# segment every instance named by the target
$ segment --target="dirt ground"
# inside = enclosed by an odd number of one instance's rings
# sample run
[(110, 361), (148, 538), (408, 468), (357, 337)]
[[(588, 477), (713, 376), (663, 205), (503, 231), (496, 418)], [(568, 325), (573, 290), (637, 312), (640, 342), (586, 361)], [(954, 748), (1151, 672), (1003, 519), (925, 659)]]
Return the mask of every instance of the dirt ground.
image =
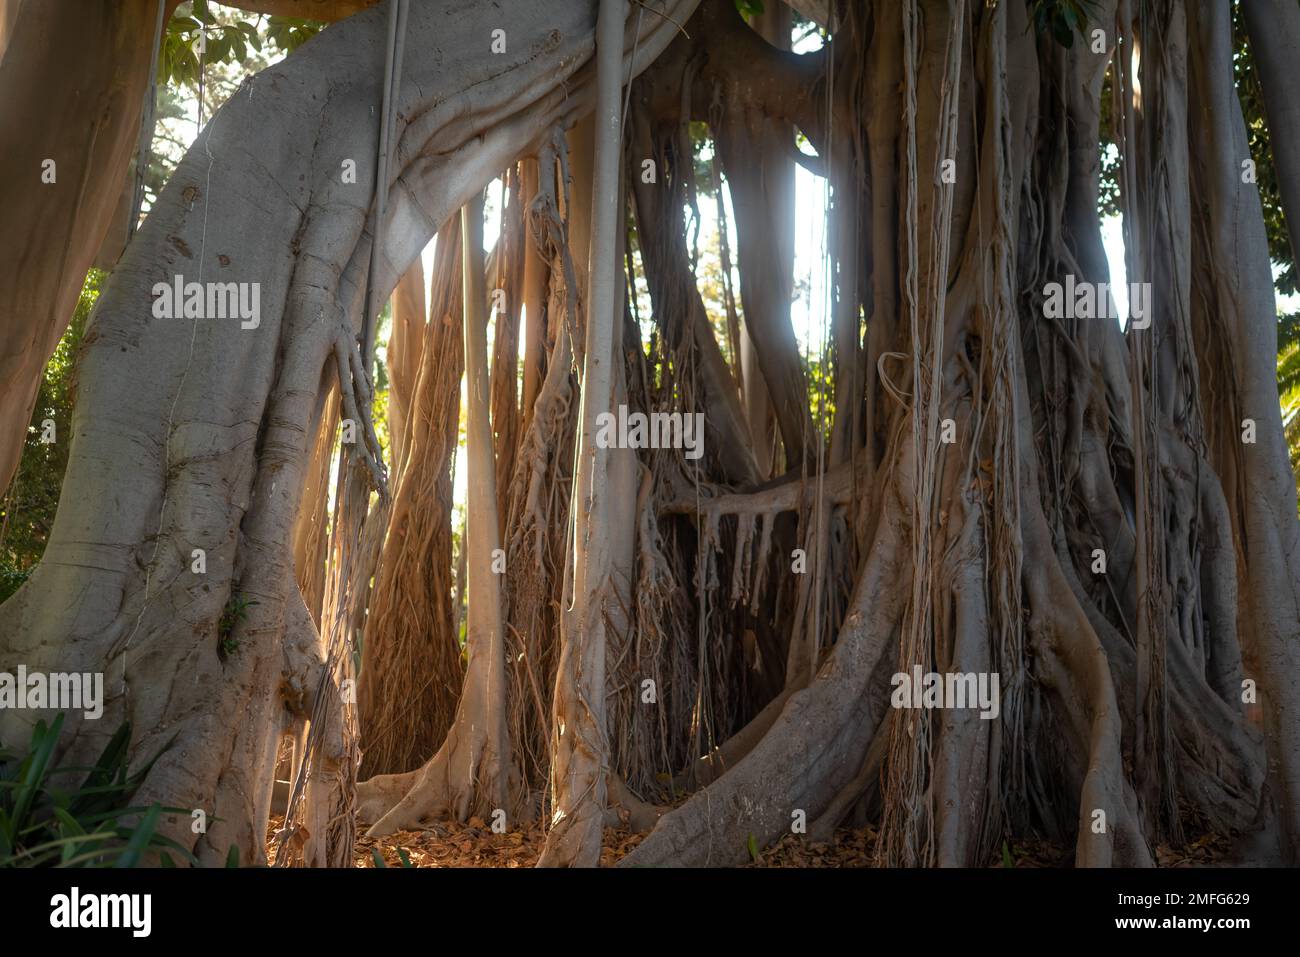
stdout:
[[(420, 831), (404, 831), (372, 842), (359, 833), (353, 866), (364, 868), (377, 867), (376, 853), (386, 867), (534, 867), (541, 853), (545, 836), (540, 823), (503, 834), (494, 834), (486, 822), (475, 818), (466, 823), (440, 822)], [(855, 868), (872, 866), (876, 836), (874, 829), (846, 829), (837, 830), (831, 843), (813, 844), (791, 833), (744, 864), (749, 867)], [(1073, 848), (1061, 848), (1045, 842), (1024, 842), (1004, 846), (1001, 857), (989, 866), (1034, 868), (1071, 866)], [(1207, 866), (1221, 863), (1229, 850), (1227, 837), (1207, 836), (1178, 849), (1163, 847), (1157, 849), (1158, 864), (1163, 867)], [(620, 827), (605, 829), (601, 866), (612, 866), (645, 836)], [(268, 855), (274, 857), (273, 837), (281, 822), (273, 817), (268, 830)]]

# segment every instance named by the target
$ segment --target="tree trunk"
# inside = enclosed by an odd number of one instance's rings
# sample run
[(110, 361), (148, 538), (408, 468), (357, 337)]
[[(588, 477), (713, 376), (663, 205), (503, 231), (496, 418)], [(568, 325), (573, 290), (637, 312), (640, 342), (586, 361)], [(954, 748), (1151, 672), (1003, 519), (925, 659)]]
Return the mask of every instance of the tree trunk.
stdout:
[[(175, 735), (175, 742), (151, 769), (138, 798), (172, 806), (219, 809), (246, 861), (259, 859), (270, 788), (287, 668), (316, 673), (319, 663), (285, 661), (286, 636), (297, 604), (289, 542), (308, 459), (307, 436), (327, 362), (341, 373), (344, 409), (372, 466), (376, 451), (362, 413), (369, 396), (353, 338), (360, 326), (370, 230), (367, 168), (375, 156), (385, 10), (367, 10), (323, 33), (251, 82), (215, 115), (184, 159), (107, 285), (87, 336), (69, 467), (45, 560), (0, 612), (0, 667), (104, 672), (111, 696), (102, 722), (68, 721), (66, 761), (86, 764), (124, 717), (138, 730), (133, 754), (150, 756)], [(430, 55), (407, 59), (401, 84), (389, 221), (375, 287), (382, 302), (441, 222), (553, 125), (591, 108), (587, 64), (595, 41), (592, 11), (579, 4), (543, 13), (521, 0), (510, 0), (499, 15), (513, 29), (507, 53), (488, 55), (490, 40), (478, 15), (447, 16), (438, 5), (418, 6), (410, 17), (406, 45)], [(156, 318), (151, 310), (153, 283), (183, 278), (257, 283), (262, 306), (256, 327), (238, 321)], [(207, 860), (224, 860), (227, 849), (190, 833), (188, 818), (167, 822), (166, 831)], [(0, 718), (0, 738), (19, 741), (40, 713), (7, 711)], [(638, 65), (651, 61), (674, 29), (654, 23), (643, 32)], [(234, 598), (245, 613), (228, 635), (218, 637), (218, 620)], [(342, 158), (357, 160), (356, 184), (340, 176)], [(205, 549), (207, 574), (193, 573), (194, 548)], [(266, 147), (257, 158), (244, 147), (252, 135)], [(693, 5), (684, 1), (668, 11), (677, 22)], [(226, 637), (237, 651), (222, 654)]]
[(594, 866), (599, 862), (606, 797), (605, 767), (608, 763), (605, 690), (606, 621), (604, 611), (611, 566), (609, 452), (597, 443), (598, 416), (611, 408), (613, 362), (621, 356), (615, 331), (621, 328), (615, 281), (620, 274), (617, 233), (620, 227), (621, 61), (625, 0), (600, 0), (596, 44), (596, 85), (594, 174), (592, 178), (592, 217), (587, 276), (588, 288), (574, 496), (573, 549), (567, 604), (561, 620), (561, 648), (553, 703), (552, 794), (551, 825), (539, 866)]
[(1293, 255), (1300, 255), (1300, 92), (1293, 81), (1294, 68), (1300, 53), (1300, 7), (1285, 0), (1261, 0), (1240, 4), (1240, 10), (1246, 25), (1264, 98), (1273, 164), (1281, 194)]
[(368, 782), (360, 791), (363, 817), (375, 812), (398, 785), (410, 784), (406, 795), (375, 821), (368, 834), (377, 836), (415, 827), (424, 819), (446, 814), (463, 821), (474, 815), (486, 821), (503, 811), (510, 820), (522, 805), (506, 721), (505, 650), (497, 556), (499, 552), (495, 462), (489, 410), (491, 391), (486, 344), (487, 296), (483, 250), (483, 200), (480, 193), (461, 212), (465, 362), (467, 378), (467, 523), (465, 531), (468, 594), (465, 647), (467, 662), (464, 686), (452, 725), (440, 749), (417, 773), (386, 775)]
[[(1300, 843), (1300, 723), (1285, 690), (1300, 668), (1300, 534), (1274, 386), (1274, 304), (1260, 199), (1240, 175), (1247, 134), (1233, 85), (1231, 10), (1173, 0), (1100, 0), (1068, 46), (1020, 3), (902, 0), (821, 8), (835, 39), (821, 52), (797, 55), (762, 40), (725, 0), (681, 1), (656, 17), (618, 0), (534, 6), (502, 0), (510, 52), (487, 55), (484, 20), (418, 5), (398, 101), (390, 222), (374, 224), (369, 189), (340, 181), (341, 157), (372, 162), (385, 10), (365, 11), (329, 30), (259, 78), (214, 117), (117, 268), (88, 332), (71, 463), (46, 561), (0, 614), (0, 668), (106, 671), (111, 692), (103, 728), (130, 717), (141, 756), (178, 737), (147, 777), (141, 798), (209, 809), (223, 820), (203, 838), (186, 838), (183, 815), (168, 831), (214, 861), (233, 843), (256, 861), (277, 737), (311, 722), (288, 835), (305, 822), (304, 863), (348, 859), (356, 736), (343, 695), (354, 629), (367, 624), (362, 711), (375, 734), (406, 708), (429, 761), (391, 751), (392, 770), (357, 787), (361, 814), (379, 835), (438, 816), (550, 819), (543, 865), (596, 865), (606, 823), (653, 829), (623, 864), (739, 864), (751, 847), (871, 822), (880, 865), (984, 866), (1026, 835), (1072, 849), (1077, 866), (1151, 866), (1172, 846), (1232, 834), (1252, 862), (1290, 859)], [(508, 297), (527, 303), (523, 410), (515, 402), (517, 340), (499, 323), (494, 391), (488, 383), (481, 210), (464, 215), (463, 328), (469, 382), (468, 665), (445, 739), (422, 724), (443, 704), (419, 700), (419, 642), (448, 623), (447, 482), (456, 428), (456, 330), (432, 317), (408, 407), (391, 497), (369, 417), (371, 386), (356, 341), (367, 287), (386, 296), (440, 224), (492, 176), (534, 154), (507, 232), (531, 237), (531, 261), (498, 249)], [(781, 124), (798, 126), (830, 184), (833, 362), (808, 379), (776, 302), (788, 250), (762, 233), (763, 171), (788, 164)], [(693, 262), (696, 167), (709, 128), (742, 209), (741, 288), (762, 375), (781, 423), (788, 473), (770, 478), (741, 383), (717, 342)], [(1106, 293), (1059, 308), (1059, 291), (1107, 280), (1098, 198), (1103, 134), (1117, 144), (1133, 322), (1118, 324)], [(154, 318), (152, 284), (177, 275), (261, 283), (260, 322)], [(333, 393), (348, 436), (318, 636), (311, 588), (322, 448), (331, 446)], [(672, 439), (604, 449), (596, 418), (616, 405), (655, 416), (704, 414), (702, 450)], [(620, 298), (620, 159), (635, 200), (635, 245), (655, 310), (647, 343)], [(107, 732), (74, 717), (67, 762), (88, 758)], [(393, 510), (368, 621), (371, 545)], [(939, 698), (898, 692), (917, 673), (949, 679)], [(444, 233), (435, 285), (450, 300), (452, 244)], [(834, 424), (803, 411), (813, 390), (834, 398)], [(37, 714), (4, 712), (0, 737), (20, 737)], [(275, 138), (259, 163), (245, 147), (252, 133)], [(1108, 73), (1115, 98), (1107, 131), (1100, 100)], [(621, 83), (640, 70), (623, 124)], [(404, 623), (405, 596), (433, 588)]]
[[(70, 320), (85, 277), (115, 212), (136, 142), (154, 40), (156, 0), (85, 4), (74, 0), (49, 0), (38, 3), (6, 3), (1, 21), (6, 21), (0, 58), (0, 182), (6, 183), (3, 201), (7, 225), (0, 245), (0, 338), (5, 344), (0, 360), (0, 491), (7, 488), (18, 466), (42, 370)], [(168, 0), (166, 16), (180, 0)]]
[(458, 439), (461, 380), (464, 369), (462, 337), (463, 284), (459, 232), (453, 221), (440, 230), (430, 290), (430, 319), (414, 331), (420, 339), (406, 345), (420, 360), (410, 375), (410, 406), (401, 443), (405, 453), (394, 478), (393, 511), (369, 607), (358, 687), (363, 757), (359, 778), (415, 770), (435, 754), (452, 725), (464, 678), (459, 637), (459, 614), (452, 602), (452, 473)]

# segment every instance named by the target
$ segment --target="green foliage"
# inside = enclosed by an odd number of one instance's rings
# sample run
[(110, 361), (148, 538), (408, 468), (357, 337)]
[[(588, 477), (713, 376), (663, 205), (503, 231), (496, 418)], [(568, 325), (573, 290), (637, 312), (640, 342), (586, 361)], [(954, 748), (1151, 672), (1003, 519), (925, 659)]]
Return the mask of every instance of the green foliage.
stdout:
[(31, 568), (21, 568), (8, 564), (0, 564), (0, 602), (2, 602), (18, 590), (30, 575)]
[[(1256, 183), (1262, 206), (1271, 261), (1280, 269), (1275, 278), (1275, 287), (1284, 295), (1298, 292), (1295, 262), (1283, 213), (1280, 192), (1274, 167), (1263, 99), (1251, 51), (1238, 8), (1234, 6), (1234, 81), (1246, 127), (1249, 156), (1255, 163)], [(1120, 215), (1119, 201), (1120, 157), (1115, 145), (1112, 86), (1114, 63), (1107, 73), (1101, 97), (1101, 161), (1099, 211), (1103, 217)]]
[[(384, 304), (376, 321), (376, 342), (385, 344), (377, 347), (374, 368), (373, 400), (371, 409), (372, 423), (381, 448), (387, 457), (391, 457), (392, 441), (389, 418), (389, 412), (391, 384), (387, 367), (388, 354), (386, 345), (390, 340), (393, 321), (393, 306), (391, 300)], [(390, 467), (395, 467), (395, 463), (390, 463)]]
[[(387, 869), (388, 866), (384, 859), (378, 846), (371, 846), (371, 853), (372, 859), (376, 868)], [(401, 867), (405, 869), (413, 868), (409, 853), (405, 848), (399, 847), (395, 849), (400, 861)]]
[(158, 80), (160, 84), (173, 83), (197, 86), (201, 71), (200, 57), (196, 45), (206, 32), (206, 44), (203, 49), (202, 66), (224, 63), (241, 64), (250, 59), (250, 50), (260, 54), (267, 40), (282, 53), (290, 53), (323, 29), (324, 23), (299, 17), (275, 16), (247, 19), (222, 11), (221, 17), (212, 11), (207, 0), (191, 0), (180, 6), (165, 27), (163, 40), (159, 53)]
[(196, 86), (200, 77), (201, 65), (198, 45), (201, 38), (207, 37), (202, 53), (202, 64), (237, 63), (247, 59), (249, 48), (261, 52), (262, 39), (254, 22), (238, 19), (224, 23), (219, 22), (208, 6), (207, 0), (192, 0), (191, 4), (181, 6), (165, 26), (163, 40), (159, 53), (157, 78), (160, 85), (171, 82)]
[(232, 594), (225, 606), (218, 622), (218, 634), (221, 650), (225, 656), (233, 655), (237, 651), (239, 643), (233, 634), (238, 623), (246, 619), (247, 609), (260, 603), (255, 600), (251, 600), (242, 595)]
[[(50, 726), (38, 721), (26, 751), (19, 752), (0, 746), (0, 867), (129, 867), (137, 865), (147, 853), (158, 852), (167, 863), (175, 865), (172, 854), (191, 864), (199, 863), (189, 851), (156, 831), (160, 815), (165, 812), (188, 814), (184, 809), (164, 808), (155, 803), (147, 807), (130, 806), (133, 796), (154, 762), (150, 761), (132, 774), (127, 767), (131, 725), (124, 723), (109, 741), (93, 767), (51, 767), (65, 716), (61, 712)], [(63, 786), (68, 776), (85, 772), (81, 785)]]
[(1298, 490), (1300, 487), (1300, 312), (1278, 318), (1278, 388), (1284, 432), (1288, 448), (1291, 466)]
[(1097, 10), (1095, 0), (1030, 0), (1029, 9), (1034, 27), (1040, 35), (1050, 34), (1060, 46), (1069, 48), (1073, 46), (1075, 32), (1083, 37), (1089, 18), (1089, 12)]
[(693, 180), (691, 186), (698, 201), (706, 197), (712, 201), (716, 194), (714, 181), (713, 164), (716, 160), (716, 149), (709, 126), (705, 121), (692, 120), (688, 125), (688, 129), (692, 154), (692, 166)]
[(819, 430), (828, 437), (833, 429), (835, 413), (834, 392), (835, 394), (833, 364), (825, 362), (820, 355), (813, 353), (804, 358), (803, 364), (810, 391), (809, 405), (814, 429)]
[(1289, 398), (1293, 402), (1300, 402), (1300, 312), (1278, 317), (1278, 391), (1285, 407)]
[(269, 18), (267, 33), (269, 39), (280, 49), (286, 53), (290, 53), (313, 37), (324, 27), (324, 23), (300, 17), (282, 16), (273, 16)]
[(735, 0), (735, 5), (738, 11), (745, 17), (752, 17), (760, 15), (764, 12), (764, 4), (763, 0)]
[[(41, 557), (53, 524), (70, 447), (76, 359), (89, 317), (107, 274), (92, 268), (88, 274), (72, 318), (47, 365), (40, 383), (19, 467), (11, 487), (0, 501), (0, 603), (8, 598), (26, 579)], [(42, 422), (53, 419), (55, 427), (55, 442), (42, 443)]]
[[(1113, 143), (1103, 142), (1100, 160), (1100, 169), (1098, 185), (1098, 214), (1103, 218), (1122, 215), (1121, 204), (1120, 180), (1122, 163), (1119, 152)], [(1103, 91), (1103, 103), (1109, 96), (1109, 88)], [(1109, 86), (1109, 72), (1105, 83)]]

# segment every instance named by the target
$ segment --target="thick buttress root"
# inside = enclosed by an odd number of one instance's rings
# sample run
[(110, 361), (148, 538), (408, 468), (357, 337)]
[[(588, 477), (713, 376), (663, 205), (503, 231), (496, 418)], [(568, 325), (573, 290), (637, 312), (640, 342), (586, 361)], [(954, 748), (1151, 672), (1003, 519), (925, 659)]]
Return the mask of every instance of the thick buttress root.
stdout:
[[(790, 831), (796, 818), (815, 823), (812, 837), (824, 839), (855, 802), (872, 789), (885, 758), (888, 704), (879, 676), (893, 666), (883, 655), (896, 633), (908, 567), (900, 558), (899, 540), (907, 532), (886, 519), (867, 561), (844, 626), (831, 653), (811, 685), (775, 702), (778, 716), (754, 722), (762, 736), (737, 759), (728, 760), (720, 776), (696, 793), (681, 807), (664, 815), (654, 832), (625, 859), (626, 866), (734, 864), (744, 860), (750, 836), (762, 847)], [(1026, 597), (1033, 614), (1028, 631), (1040, 668), (1042, 690), (1060, 699), (1056, 712), (1077, 717), (1067, 729), (1071, 743), (1069, 777), (1079, 796), (1078, 862), (1085, 866), (1150, 865), (1151, 859), (1138, 821), (1135, 795), (1123, 772), (1120, 744), (1120, 715), (1104, 651), (1078, 605), (1059, 596), (1069, 588), (1050, 550), (1026, 577)], [(935, 747), (958, 763), (936, 768), (933, 801), (939, 808), (939, 864), (973, 864), (968, 846), (978, 832), (978, 822), (971, 821), (972, 768), (962, 769), (959, 747), (965, 735), (957, 726), (945, 726)], [(959, 641), (951, 667), (963, 671), (980, 670)], [(1050, 548), (1050, 541), (1026, 536), (1028, 546)], [(958, 623), (958, 633), (978, 634), (978, 628)]]
[(801, 811), (805, 819), (814, 819), (855, 774), (854, 758), (863, 752), (878, 717), (866, 692), (873, 671), (888, 644), (901, 611), (901, 593), (895, 583), (908, 574), (899, 547), (899, 529), (885, 520), (861, 577), (838, 642), (811, 685), (790, 695), (770, 728), (750, 751), (713, 783), (696, 793), (680, 808), (665, 815), (652, 833), (620, 863), (624, 866), (684, 865), (699, 866), (741, 863), (751, 836), (763, 847), (790, 828), (792, 816)]
[(486, 736), (459, 717), (442, 747), (421, 769), (400, 774), (380, 775), (357, 785), (357, 814), (363, 822), (373, 822), (366, 833), (371, 839), (400, 831), (416, 829), (430, 821), (448, 817), (463, 821), (476, 816), (488, 822), (498, 810), (506, 811), (508, 821), (517, 804), (509, 799), (511, 781), (501, 781), (502, 759), (488, 748)]
[[(1145, 3), (1160, 40), (1141, 61), (1144, 109), (1111, 119), (1125, 131), (1126, 218), (1135, 236), (1169, 236), (1168, 244), (1134, 251), (1131, 275), (1149, 277), (1172, 306), (1160, 309), (1158, 351), (1133, 330), (1049, 316), (1042, 303), (1044, 282), (1103, 278), (1096, 166), (1107, 63), (1120, 99), (1131, 101), (1133, 23), (1119, 23), (1122, 55), (1034, 35), (1024, 4), (972, 0), (876, 0), (835, 5), (834, 43), (815, 56), (774, 49), (739, 18), (732, 0), (702, 0), (701, 17), (626, 96), (627, 180), (637, 226), (590, 237), (590, 159), (574, 155), (572, 191), (561, 131), (589, 109), (589, 4), (558, 4), (543, 26), (520, 0), (502, 0), (530, 29), (532, 53), (491, 77), (471, 58), (442, 50), (475, 83), (451, 97), (409, 94), (384, 268), (404, 269), (434, 227), (480, 189), (462, 169), (499, 170), (525, 153), (539, 153), (507, 211), (511, 238), (498, 246), (510, 319), (496, 324), (498, 384), (489, 421), (481, 235), (465, 240), (465, 364), (470, 377), (468, 594), (464, 691), (419, 747), (419, 770), (378, 776), (356, 788), (372, 837), (450, 817), (552, 820), (547, 862), (596, 863), (602, 826), (651, 830), (625, 865), (737, 863), (752, 848), (793, 834), (826, 840), (844, 820), (879, 822), (882, 864), (982, 865), (1001, 840), (1048, 835), (1083, 866), (1147, 865), (1183, 828), (1230, 833), (1267, 816), (1262, 794), (1300, 829), (1298, 724), (1274, 690), (1295, 677), (1294, 501), (1275, 491), (1264, 448), (1241, 452), (1234, 433), (1243, 414), (1274, 432), (1269, 306), (1225, 269), (1269, 273), (1238, 234), (1259, 214), (1246, 208), (1235, 168), (1241, 143), (1215, 137), (1204, 158), (1188, 157), (1188, 133), (1240, 120), (1232, 90), (1230, 19), (1174, 0)], [(224, 164), (232, 117), (261, 126), (250, 88), (207, 132), (151, 215), (106, 294), (89, 356), (89, 408), (136, 400), (109, 382), (140, 379), (140, 410), (181, 409), (147, 434), (159, 450), (154, 488), (115, 514), (90, 492), (129, 483), (111, 450), (136, 429), (111, 429), (82, 411), (59, 529), (47, 565), (0, 615), (21, 636), (4, 654), (76, 650), (73, 604), (43, 597), (89, 594), (103, 639), (83, 666), (109, 670), (136, 689), (174, 672), (200, 675), (221, 700), (175, 686), (175, 701), (121, 694), (111, 705), (153, 735), (183, 730), (182, 746), (153, 770), (143, 795), (185, 805), (214, 791), (219, 825), (196, 845), (205, 861), (260, 841), (270, 795), (251, 797), (245, 778), (266, 780), (280, 700), (262, 693), (279, 682), (298, 721), (319, 667), (319, 589), (286, 605), (293, 570), (285, 543), (308, 469), (316, 486), (329, 478), (310, 435), (333, 436), (320, 381), (361, 435), (350, 456), (387, 503), (384, 462), (370, 413), (374, 389), (355, 339), (359, 290), (395, 277), (369, 277), (365, 209), (339, 201), (336, 171), (306, 179), (287, 157), (274, 171), (287, 225), (255, 248), (274, 267), (246, 273), (287, 305), (257, 338), (241, 337), (236, 363), (219, 371), (192, 358), (230, 353), (212, 325), (169, 336), (168, 356), (138, 348), (147, 250), (210, 237), (198, 265), (264, 224), (260, 209), (218, 218), (190, 190), (244, 170)], [(816, 377), (795, 352), (787, 305), (790, 236), (758, 235), (766, 168), (749, 151), (794, 138), (791, 123), (819, 155), (797, 154), (827, 176), (829, 315), (835, 325)], [(728, 288), (728, 349), (715, 341), (692, 233), (697, 121), (711, 126), (725, 235), (724, 167), (737, 222), (745, 329)], [(703, 414), (699, 459), (659, 444), (603, 456), (584, 492), (593, 412), (624, 402), (640, 413)], [(348, 859), (351, 755), (335, 723), (318, 721), (325, 742), (307, 818), (315, 864)], [(446, 675), (460, 677), (447, 529), (391, 557), (377, 578), (368, 629), (405, 617), (402, 589), (379, 581), (418, 577), (421, 553), (445, 566), (430, 605), (451, 640), (442, 647)], [(893, 678), (919, 664), (926, 671), (1001, 677), (1000, 716), (953, 707), (891, 711)], [(372, 14), (340, 26), (288, 61), (288, 72), (352, 110), (348, 130), (371, 108), (361, 81), (355, 96), (321, 78), (349, 33), (377, 42)], [(678, 25), (670, 15), (614, 24), (605, 74), (620, 82), (656, 58)], [(589, 242), (605, 261), (615, 232), (628, 244), (629, 313), (644, 286), (654, 315), (633, 318), (608, 291), (583, 303)], [(447, 460), (457, 433), (459, 367), (430, 361), (443, 402), (428, 404), (444, 444), (427, 450), (429, 488), (450, 489)], [(179, 555), (206, 542), (223, 571), (217, 590), (194, 593)], [(232, 637), (248, 650), (217, 654), (215, 635), (225, 602), (254, 598)], [(1136, 156), (1171, 171), (1152, 210), (1138, 209)], [(1243, 676), (1259, 677), (1270, 745), (1241, 713)], [(523, 403), (517, 406), (513, 363), (521, 284), (528, 303)], [(86, 542), (144, 543), (96, 576)], [(442, 89), (451, 80), (426, 64), (411, 71), (409, 91)], [(221, 400), (215, 423), (164, 379)], [(233, 368), (256, 388), (258, 414), (224, 382)], [(365, 136), (338, 137), (321, 155), (360, 154)], [(608, 370), (590, 331), (613, 320)], [(218, 754), (199, 774), (177, 763), (175, 753)], [(1116, 0), (1097, 0), (1104, 25), (1124, 19)], [(755, 359), (739, 377), (739, 338), (749, 335)], [(1097, 545), (1110, 557), (1110, 574), (1088, 570)], [(174, 642), (173, 608), (197, 638)], [(781, 433), (764, 440), (747, 432), (767, 417)], [(331, 570), (364, 592), (371, 573)], [(516, 257), (527, 211), (534, 249)], [(599, 498), (599, 518), (587, 539), (585, 509)], [(1186, 181), (1205, 188), (1205, 202), (1188, 203)], [(229, 733), (219, 717), (254, 709)], [(399, 463), (416, 455), (400, 426)], [(405, 469), (393, 468), (400, 520)], [(311, 143), (312, 125), (293, 126), (294, 140)], [(442, 35), (423, 15), (416, 37)], [(345, 230), (324, 211), (352, 210)], [(1177, 107), (1195, 99), (1207, 108), (1183, 117)]]
[[(598, 735), (584, 740), (609, 822), (654, 830), (623, 862), (627, 866), (729, 864), (791, 832), (825, 840), (850, 814), (880, 821), (882, 864), (982, 865), (1001, 841), (1035, 833), (1073, 847), (1078, 866), (1152, 866), (1155, 847), (1188, 825), (1225, 834), (1255, 821), (1265, 788), (1261, 741), (1235, 700), (1243, 671), (1231, 502), (1195, 437), (1175, 431), (1152, 386), (1128, 383), (1126, 332), (1049, 318), (1036, 297), (1044, 282), (1095, 269), (1095, 171), (1075, 161), (1098, 132), (1094, 112), (1105, 62), (1036, 45), (1020, 4), (984, 7), (960, 0), (906, 0), (899, 25), (877, 10), (875, 52), (887, 27), (904, 32), (904, 52), (881, 57), (864, 82), (880, 96), (907, 91), (901, 117), (826, 93), (828, 113), (873, 117), (873, 139), (854, 131), (889, 202), (873, 205), (876, 312), (863, 300), (869, 333), (858, 368), (836, 369), (837, 403), (867, 393), (861, 409), (837, 409), (838, 457), (821, 476), (755, 481), (725, 364), (703, 321), (680, 215), (694, 177), (679, 127), (727, 73), (725, 58), (647, 73), (627, 122), (636, 155), (656, 156), (665, 184), (633, 181), (640, 259), (655, 307), (656, 341), (627, 355), (630, 404), (652, 410), (663, 396), (707, 409), (711, 458), (692, 470), (667, 457), (645, 456), (636, 514), (642, 580), (633, 638), (658, 646), (619, 671), (607, 694), (616, 698), (685, 659), (697, 668), (670, 688), (651, 732), (599, 754)], [(489, 806), (455, 765), (478, 767), (484, 742), (454, 734), (441, 753), (416, 775), (376, 779), (363, 787), (363, 810), (377, 818), (372, 834)], [(1002, 677), (1001, 713), (890, 711), (892, 678), (919, 663), (926, 671)], [(750, 678), (726, 656), (762, 646), (752, 633), (728, 643), (728, 626), (784, 631), (785, 690), (763, 689), (747, 711), (710, 708)], [(819, 577), (866, 555), (851, 596), (812, 584), (763, 587), (793, 526)], [(1156, 568), (1147, 527), (1159, 528), (1175, 615), (1133, 581)], [(852, 201), (847, 155), (819, 156), (839, 200)], [(954, 152), (968, 158), (952, 191), (931, 183), (930, 170)], [(787, 467), (804, 457), (800, 408), (783, 423)], [(760, 363), (771, 397), (803, 391), (771, 361)], [(674, 811), (655, 805), (654, 781), (697, 791)], [(1089, 579), (1086, 558), (1100, 539), (1114, 573)], [(857, 537), (858, 552), (834, 550), (821, 535), (826, 524)], [(717, 132), (733, 162), (740, 117), (728, 114)], [(743, 175), (729, 176), (733, 201), (746, 207), (754, 191)], [(861, 21), (851, 15), (836, 43), (867, 42)], [(969, 72), (982, 102), (973, 115), (959, 93)], [(819, 633), (802, 622), (811, 606), (834, 623)], [(544, 473), (556, 450), (525, 448)], [(852, 335), (838, 363), (859, 363)], [(731, 15), (728, 4), (705, 0), (710, 16)], [(1131, 489), (1141, 469), (1144, 495), (1135, 511)], [(641, 715), (623, 699), (610, 714)], [(620, 632), (608, 648), (635, 647)], [(976, 52), (962, 60), (967, 29)], [(915, 93), (942, 89), (941, 103)], [(742, 243), (742, 274), (754, 251)], [(858, 301), (845, 312), (855, 332)], [(940, 422), (958, 437), (939, 440)]]

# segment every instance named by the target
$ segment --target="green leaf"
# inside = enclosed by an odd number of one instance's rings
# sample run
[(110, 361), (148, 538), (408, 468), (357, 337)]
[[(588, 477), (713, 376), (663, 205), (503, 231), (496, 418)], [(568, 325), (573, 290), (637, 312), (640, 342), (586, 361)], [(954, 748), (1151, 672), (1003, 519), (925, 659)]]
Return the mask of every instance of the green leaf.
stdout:
[(1277, 374), (1279, 395), (1284, 397), (1300, 384), (1300, 349), (1293, 348), (1286, 356), (1279, 361)]
[[(176, 853), (190, 867), (200, 867), (201, 863), (196, 856), (186, 848), (164, 835), (155, 834), (151, 843), (156, 848), (167, 848)], [(175, 809), (162, 808), (165, 813)], [(167, 859), (171, 859), (172, 854), (166, 854)]]
[(758, 862), (760, 853), (757, 841), (754, 835), (751, 832), (748, 837), (747, 848), (749, 855), (754, 862)]
[(114, 866), (118, 868), (129, 868), (137, 865), (144, 850), (148, 846), (156, 828), (161, 811), (161, 805), (154, 804), (148, 811), (133, 832), (127, 846), (116, 862)]
[[(64, 713), (60, 711), (51, 727), (47, 728), (44, 721), (39, 721), (33, 732), (33, 747), (30, 755), (24, 762), (19, 774), (20, 785), (14, 800), (11, 827), (22, 827), (43, 781), (63, 723)], [(11, 829), (10, 836), (15, 836)]]
[(1278, 316), (1278, 354), (1284, 353), (1289, 346), (1300, 346), (1300, 313)]
[(66, 831), (75, 836), (82, 836), (86, 834), (85, 828), (71, 815), (64, 809), (59, 807), (55, 807), (52, 812), (60, 822)]
[(388, 868), (377, 846), (372, 846), (371, 849), (372, 857), (376, 868)]
[(218, 63), (224, 60), (230, 49), (231, 44), (229, 39), (224, 36), (215, 36), (209, 38), (206, 48), (205, 60), (209, 63)]
[(69, 812), (75, 817), (83, 817), (92, 812), (111, 807), (122, 788), (126, 772), (131, 729), (130, 722), (124, 722), (116, 731), (101, 753), (95, 764), (90, 770), (82, 786), (68, 803)]
[(217, 23), (216, 19), (208, 7), (207, 0), (193, 0), (192, 5), (192, 15), (203, 24), (212, 25)]
[(239, 849), (235, 844), (231, 844), (226, 858), (225, 865), (226, 868), (239, 868), (240, 864), (240, 854)]

